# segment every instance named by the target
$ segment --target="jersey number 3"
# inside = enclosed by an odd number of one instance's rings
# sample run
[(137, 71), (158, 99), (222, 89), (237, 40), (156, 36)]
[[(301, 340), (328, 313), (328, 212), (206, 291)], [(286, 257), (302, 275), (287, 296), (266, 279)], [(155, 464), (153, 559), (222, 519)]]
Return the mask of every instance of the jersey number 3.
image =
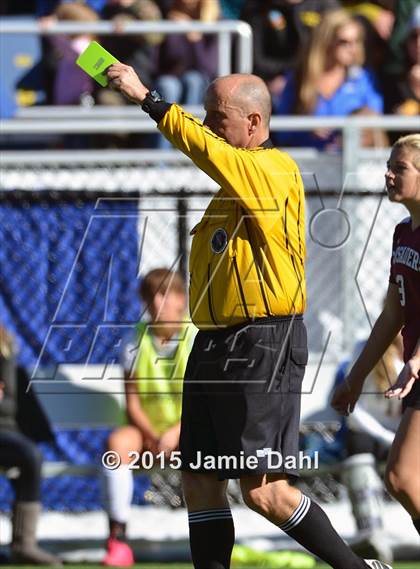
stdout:
[(404, 285), (404, 279), (402, 275), (398, 274), (397, 276), (396, 274), (396, 281), (398, 285), (398, 289), (400, 296), (400, 302), (401, 306), (405, 306), (406, 302), (405, 292)]

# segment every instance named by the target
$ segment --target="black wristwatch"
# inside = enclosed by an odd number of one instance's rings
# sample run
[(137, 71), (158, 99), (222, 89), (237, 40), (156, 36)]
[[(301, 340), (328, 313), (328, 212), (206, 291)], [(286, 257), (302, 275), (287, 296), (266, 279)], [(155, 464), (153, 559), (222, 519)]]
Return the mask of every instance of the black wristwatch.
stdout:
[(155, 104), (163, 101), (163, 100), (162, 96), (155, 90), (151, 90), (153, 91), (149, 91), (144, 100), (142, 104), (142, 108), (146, 113), (150, 113), (152, 109)]

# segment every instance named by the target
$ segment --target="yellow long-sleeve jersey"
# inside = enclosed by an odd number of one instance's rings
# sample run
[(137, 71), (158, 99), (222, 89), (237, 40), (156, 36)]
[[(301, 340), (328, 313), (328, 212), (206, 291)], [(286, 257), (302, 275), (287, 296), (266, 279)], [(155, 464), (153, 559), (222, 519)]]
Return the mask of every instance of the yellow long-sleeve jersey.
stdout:
[(258, 318), (301, 314), (305, 311), (306, 297), (304, 270), (305, 248), (304, 213), (304, 188), (297, 165), (287, 154), (267, 145), (251, 149), (236, 148), (217, 136), (199, 120), (183, 111), (181, 107), (173, 104), (159, 123), (159, 129), (172, 144), (192, 159), (195, 164), (221, 186), (206, 210), (200, 223), (192, 230), (193, 238), (189, 264), (190, 278), (190, 311), (192, 320), (199, 330), (230, 326)]

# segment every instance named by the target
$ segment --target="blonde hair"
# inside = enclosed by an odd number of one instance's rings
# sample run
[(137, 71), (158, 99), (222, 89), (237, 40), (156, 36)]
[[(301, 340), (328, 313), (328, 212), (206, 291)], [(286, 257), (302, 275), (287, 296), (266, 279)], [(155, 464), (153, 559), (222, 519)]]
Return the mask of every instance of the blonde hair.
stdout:
[(413, 163), (417, 170), (420, 170), (420, 133), (416, 133), (400, 137), (394, 144), (392, 149), (400, 149), (404, 148), (409, 150), (413, 152)]
[(364, 62), (365, 56), (363, 42), (363, 30), (360, 24), (349, 13), (344, 10), (339, 9), (326, 12), (322, 19), (320, 24), (315, 28), (298, 64), (296, 76), (296, 102), (294, 111), (298, 114), (311, 114), (315, 109), (318, 97), (318, 93), (316, 87), (319, 78), (325, 70), (330, 49), (336, 38), (338, 31), (344, 27), (350, 25), (355, 25), (358, 27), (360, 40), (358, 47), (356, 58), (354, 63), (361, 66)]
[(0, 325), (0, 359), (9, 359), (16, 352), (15, 341), (13, 336), (4, 326)]

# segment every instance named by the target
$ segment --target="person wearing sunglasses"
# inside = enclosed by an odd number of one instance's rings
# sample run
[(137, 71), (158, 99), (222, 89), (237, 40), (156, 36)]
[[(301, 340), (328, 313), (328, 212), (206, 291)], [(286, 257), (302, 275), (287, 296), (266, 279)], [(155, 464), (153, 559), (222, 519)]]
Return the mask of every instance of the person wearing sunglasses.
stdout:
[[(315, 28), (294, 73), (289, 74), (283, 94), (274, 103), (275, 114), (286, 115), (345, 116), (352, 114), (378, 114), (383, 112), (383, 98), (376, 86), (375, 78), (363, 65), (365, 56), (363, 41), (363, 30), (359, 22), (343, 10), (334, 10), (326, 13), (319, 26)], [(275, 142), (280, 145), (293, 146), (309, 146), (332, 151), (340, 147), (340, 139), (339, 132), (329, 129), (319, 129), (313, 132), (283, 132), (275, 135)]]

